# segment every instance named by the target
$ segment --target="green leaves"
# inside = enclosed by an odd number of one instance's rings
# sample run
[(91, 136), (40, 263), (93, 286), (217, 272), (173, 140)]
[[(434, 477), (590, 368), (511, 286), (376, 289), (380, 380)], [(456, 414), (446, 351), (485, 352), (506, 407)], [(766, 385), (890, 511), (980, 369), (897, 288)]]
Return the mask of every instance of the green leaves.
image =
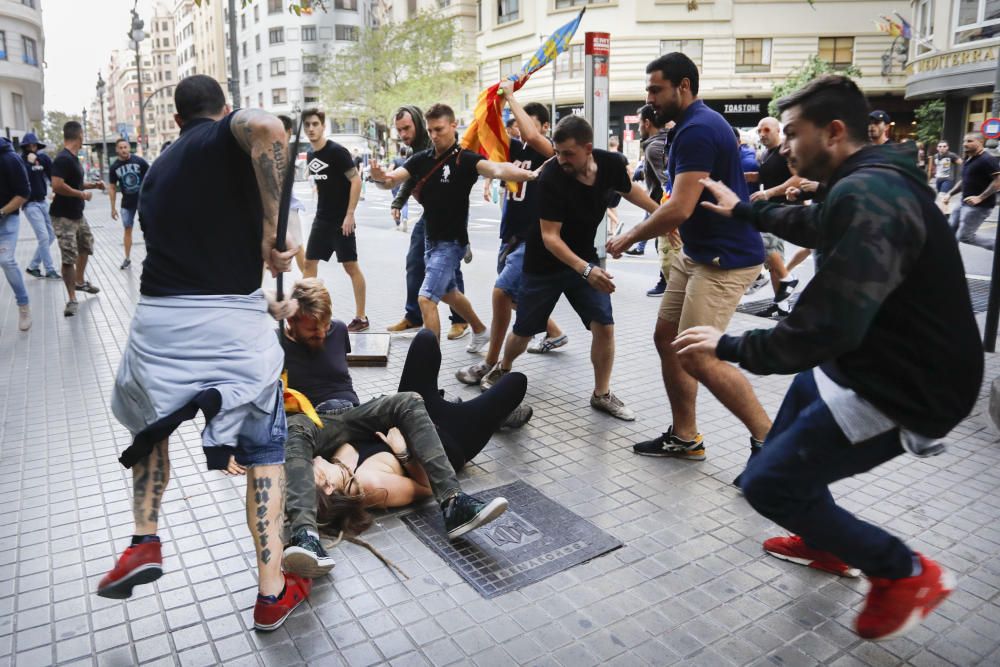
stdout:
[(842, 74), (854, 78), (860, 78), (862, 73), (854, 64), (844, 68), (836, 68), (829, 62), (813, 53), (802, 66), (791, 71), (785, 80), (773, 86), (773, 96), (768, 106), (768, 114), (777, 118), (777, 101), (801, 88), (810, 81), (823, 75), (833, 73)]

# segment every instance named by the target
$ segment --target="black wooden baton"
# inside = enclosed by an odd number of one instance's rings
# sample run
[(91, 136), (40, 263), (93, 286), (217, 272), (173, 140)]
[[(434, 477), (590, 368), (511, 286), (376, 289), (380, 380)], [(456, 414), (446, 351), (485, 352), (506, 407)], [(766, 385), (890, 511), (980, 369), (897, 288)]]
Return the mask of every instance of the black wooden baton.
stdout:
[[(286, 249), (286, 238), (291, 199), (294, 182), (295, 166), (299, 148), (302, 124), (301, 112), (296, 106), (292, 111), (298, 118), (294, 142), (289, 145), (289, 159), (280, 197), (275, 247), (280, 253)], [(283, 301), (283, 273), (278, 273), (276, 280), (277, 287), (276, 289), (278, 302)]]

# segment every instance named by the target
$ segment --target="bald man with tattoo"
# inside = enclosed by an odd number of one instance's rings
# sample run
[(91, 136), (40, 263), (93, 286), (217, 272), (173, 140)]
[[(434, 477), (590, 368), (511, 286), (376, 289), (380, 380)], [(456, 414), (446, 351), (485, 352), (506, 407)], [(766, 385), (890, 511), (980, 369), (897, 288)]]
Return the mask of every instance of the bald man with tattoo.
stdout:
[(260, 110), (229, 111), (220, 85), (211, 77), (196, 75), (184, 79), (175, 89), (176, 122), (181, 128), (180, 138), (152, 165), (145, 178), (139, 206), (147, 250), (140, 282), (140, 296), (112, 395), (112, 410), (134, 439), (119, 460), (133, 472), (134, 529), (131, 544), (98, 586), (98, 596), (116, 599), (130, 598), (134, 586), (155, 581), (164, 572), (157, 528), (162, 498), (170, 477), (168, 436), (200, 410), (204, 414), (203, 448), (209, 469), (226, 469), (230, 456), (247, 469), (247, 522), (256, 546), (259, 588), (254, 615), (255, 630), (276, 630), (309, 594), (310, 581), (281, 571), (281, 522), (284, 515), (286, 423), (279, 377), (285, 359), (269, 318), (282, 319), (294, 314), (294, 302), (274, 302), (261, 291), (262, 264), (274, 275), (287, 270), (298, 248), (280, 252), (275, 248), (281, 188), (288, 161), (286, 134), (278, 118)]

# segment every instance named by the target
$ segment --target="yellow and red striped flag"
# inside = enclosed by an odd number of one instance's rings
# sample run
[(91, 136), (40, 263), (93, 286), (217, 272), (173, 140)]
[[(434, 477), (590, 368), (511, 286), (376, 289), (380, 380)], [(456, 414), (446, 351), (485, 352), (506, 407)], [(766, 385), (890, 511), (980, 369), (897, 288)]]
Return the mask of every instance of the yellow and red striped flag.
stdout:
[[(478, 152), (491, 160), (500, 162), (509, 161), (509, 139), (505, 130), (502, 114), (503, 100), (498, 94), (499, 82), (484, 90), (479, 96), (472, 121), (464, 134), (462, 141), (463, 148)], [(532, 57), (524, 63), (520, 72), (510, 75), (509, 79), (514, 82), (514, 90), (518, 90), (534, 72), (546, 65), (567, 49), (580, 23), (585, 11), (585, 7), (573, 20), (559, 28), (543, 43)]]

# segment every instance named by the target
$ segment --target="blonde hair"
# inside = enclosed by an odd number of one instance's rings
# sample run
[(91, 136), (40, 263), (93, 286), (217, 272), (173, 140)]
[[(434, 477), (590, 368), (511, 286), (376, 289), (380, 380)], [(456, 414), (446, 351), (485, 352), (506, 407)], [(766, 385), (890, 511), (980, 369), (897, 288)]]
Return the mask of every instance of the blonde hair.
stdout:
[(330, 295), (322, 281), (317, 278), (305, 278), (296, 283), (290, 297), (298, 301), (299, 314), (310, 316), (321, 322), (329, 322), (332, 318), (332, 303)]

